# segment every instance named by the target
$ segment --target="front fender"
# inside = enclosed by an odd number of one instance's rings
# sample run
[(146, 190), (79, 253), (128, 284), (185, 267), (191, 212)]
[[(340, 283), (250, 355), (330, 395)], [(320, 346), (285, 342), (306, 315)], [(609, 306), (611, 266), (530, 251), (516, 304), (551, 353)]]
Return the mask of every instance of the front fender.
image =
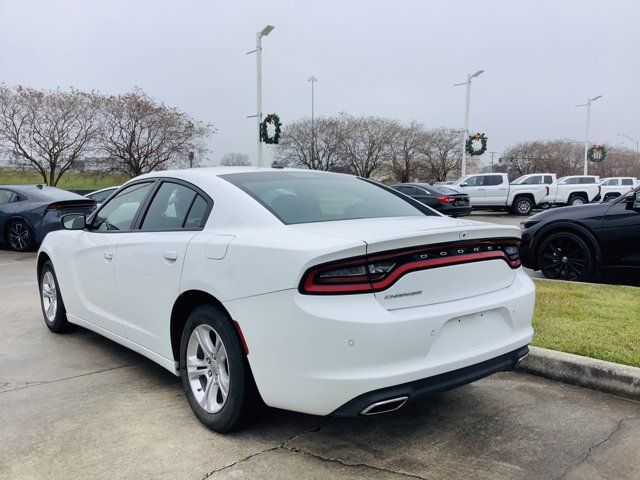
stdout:
[(602, 262), (602, 250), (596, 234), (589, 228), (582, 224), (569, 220), (557, 220), (544, 225), (537, 230), (532, 236), (529, 242), (529, 246), (532, 256), (531, 260), (535, 270), (540, 269), (537, 261), (538, 253), (538, 249), (543, 239), (549, 234), (555, 231), (572, 231), (582, 235), (590, 242), (594, 249), (596, 266), (600, 266)]

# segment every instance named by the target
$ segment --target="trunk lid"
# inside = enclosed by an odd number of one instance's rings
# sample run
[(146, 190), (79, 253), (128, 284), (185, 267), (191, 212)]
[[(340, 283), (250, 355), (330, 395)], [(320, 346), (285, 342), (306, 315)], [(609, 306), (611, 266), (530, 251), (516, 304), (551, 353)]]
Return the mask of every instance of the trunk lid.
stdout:
[(514, 281), (515, 271), (503, 258), (497, 257), (500, 253), (499, 239), (520, 239), (520, 230), (516, 227), (437, 216), (429, 217), (406, 217), (352, 220), (306, 224), (290, 225), (294, 229), (362, 241), (367, 244), (367, 256), (372, 259), (389, 252), (407, 249), (413, 252), (413, 247), (430, 247), (420, 251), (415, 255), (425, 255), (425, 259), (434, 260), (424, 269), (410, 270), (398, 276), (396, 280), (374, 294), (380, 304), (389, 310), (433, 304), (475, 296), (508, 287)]

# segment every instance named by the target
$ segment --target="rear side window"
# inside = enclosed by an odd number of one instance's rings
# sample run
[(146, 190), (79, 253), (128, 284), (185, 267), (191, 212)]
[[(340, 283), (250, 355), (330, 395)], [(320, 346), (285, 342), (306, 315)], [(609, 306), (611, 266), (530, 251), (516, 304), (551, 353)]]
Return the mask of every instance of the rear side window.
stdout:
[(553, 183), (553, 179), (552, 176), (546, 175), (548, 176), (544, 176), (544, 183), (547, 184), (551, 184)]
[(111, 190), (107, 190), (90, 195), (88, 195), (89, 198), (99, 203), (101, 203), (105, 200), (116, 190), (113, 189), (109, 189)]
[(579, 179), (579, 183), (582, 184), (594, 184), (596, 183), (596, 179), (593, 177), (580, 177)]
[(19, 199), (16, 193), (9, 190), (0, 189), (0, 205), (3, 205), (11, 203), (17, 202)]
[(107, 202), (98, 212), (92, 223), (92, 228), (99, 231), (115, 231), (130, 230), (142, 203), (151, 189), (153, 182), (145, 182), (132, 185), (125, 188)]
[(141, 230), (177, 230), (200, 227), (207, 207), (207, 202), (192, 189), (181, 184), (170, 182), (163, 182), (153, 198), (142, 223)]
[(632, 186), (633, 184), (633, 180), (629, 178), (630, 179), (623, 179), (621, 180), (621, 184), (624, 185)]
[(352, 176), (311, 172), (257, 172), (222, 175), (220, 176), (251, 196), (274, 214), (285, 224), (291, 224), (369, 218), (436, 215), (435, 212), (419, 209), (412, 201), (406, 200), (377, 184)]
[(487, 175), (489, 176), (485, 176), (484, 185), (487, 186), (494, 186), (499, 185), (503, 183), (503, 177), (500, 175)]

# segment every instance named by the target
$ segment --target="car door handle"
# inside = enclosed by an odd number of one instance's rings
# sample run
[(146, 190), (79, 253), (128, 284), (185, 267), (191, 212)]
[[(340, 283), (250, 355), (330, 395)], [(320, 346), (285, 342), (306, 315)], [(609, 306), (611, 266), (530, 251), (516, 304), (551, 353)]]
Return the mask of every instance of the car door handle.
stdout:
[(163, 257), (167, 260), (173, 261), (177, 260), (178, 256), (178, 253), (173, 251), (164, 251), (163, 253)]
[(106, 252), (105, 251), (103, 255), (105, 260), (110, 261), (112, 260), (113, 256), (113, 252), (109, 251)]
[(482, 188), (478, 188), (478, 191), (483, 191), (486, 189)]
[(505, 188), (499, 188), (500, 191), (504, 191), (507, 189)]

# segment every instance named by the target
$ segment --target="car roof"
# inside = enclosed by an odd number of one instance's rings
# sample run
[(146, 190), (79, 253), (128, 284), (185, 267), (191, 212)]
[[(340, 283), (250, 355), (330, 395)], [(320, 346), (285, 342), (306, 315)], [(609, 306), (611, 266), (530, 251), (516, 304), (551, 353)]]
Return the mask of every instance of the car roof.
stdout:
[(74, 200), (84, 198), (84, 197), (69, 191), (55, 187), (44, 185), (0, 185), (0, 189), (5, 188), (27, 195), (35, 199), (44, 200)]

